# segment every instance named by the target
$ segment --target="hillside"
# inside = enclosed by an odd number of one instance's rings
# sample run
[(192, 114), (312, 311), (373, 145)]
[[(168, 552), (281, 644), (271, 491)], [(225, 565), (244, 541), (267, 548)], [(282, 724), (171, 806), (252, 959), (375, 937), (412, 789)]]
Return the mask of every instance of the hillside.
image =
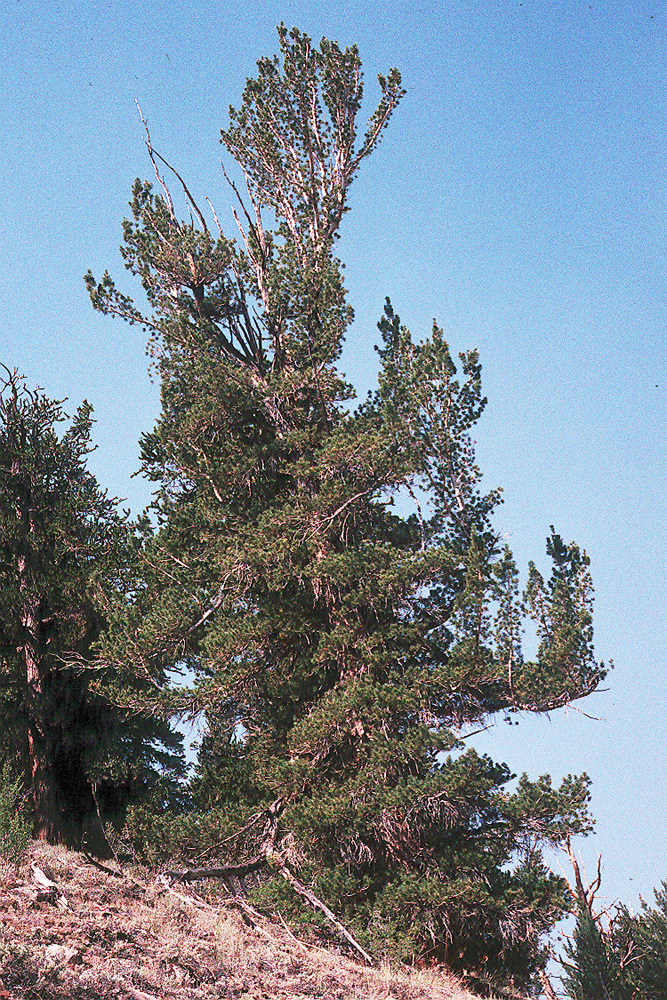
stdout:
[(0, 1000), (232, 1000), (422, 1000), (472, 1000), (472, 996), (440, 971), (395, 972), (386, 968), (370, 970), (336, 952), (305, 945), (293, 937), (286, 926), (263, 919), (243, 901), (221, 895), (212, 906), (192, 891), (146, 875), (121, 871), (117, 865), (96, 866), (87, 856), (34, 842), (17, 867), (4, 864), (0, 869)]

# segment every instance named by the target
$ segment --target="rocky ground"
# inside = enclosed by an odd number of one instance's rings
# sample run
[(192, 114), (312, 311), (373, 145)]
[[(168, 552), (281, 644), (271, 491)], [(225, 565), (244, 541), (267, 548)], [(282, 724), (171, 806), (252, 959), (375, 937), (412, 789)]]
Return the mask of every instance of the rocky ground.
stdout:
[(0, 864), (0, 1000), (173, 1000), (212, 1000), (217, 997), (244, 1000), (453, 1000), (472, 1000), (470, 995), (442, 972), (402, 972), (387, 968), (369, 969), (337, 953), (300, 943), (283, 924), (266, 921), (242, 900), (221, 896), (209, 903), (192, 890), (138, 871), (124, 871), (113, 863), (100, 866), (84, 855), (34, 842), (17, 866)]

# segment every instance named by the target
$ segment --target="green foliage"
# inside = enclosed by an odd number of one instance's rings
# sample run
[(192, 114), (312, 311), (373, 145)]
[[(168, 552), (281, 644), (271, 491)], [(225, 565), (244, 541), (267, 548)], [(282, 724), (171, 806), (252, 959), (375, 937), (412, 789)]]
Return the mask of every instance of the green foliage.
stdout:
[(573, 1000), (619, 1000), (626, 995), (621, 989), (618, 964), (610, 946), (597, 923), (587, 908), (581, 907), (571, 943), (565, 948), (568, 959), (568, 971), (564, 980), (564, 984)]
[[(8, 371), (0, 390), (0, 747), (25, 777), (36, 836), (79, 847), (84, 839), (90, 849), (106, 850), (100, 820), (122, 816), (126, 801), (141, 793), (155, 763), (166, 759), (160, 744), (174, 744), (168, 727), (144, 713), (128, 713), (104, 689), (105, 668), (94, 662), (95, 645), (106, 626), (111, 609), (122, 600), (127, 582), (125, 567), (137, 543), (131, 526), (86, 468), (86, 456), (91, 450), (92, 407), (85, 401), (62, 433), (57, 426), (67, 420), (60, 403), (28, 389), (22, 376)], [(147, 690), (147, 679), (134, 677), (134, 693)], [(122, 686), (115, 678), (109, 687), (118, 695)]]
[[(142, 538), (137, 586), (103, 641), (104, 656), (118, 673), (188, 667), (196, 681), (180, 702), (209, 725), (192, 791), (198, 812), (231, 817), (243, 835), (220, 825), (222, 855), (249, 856), (257, 838), (252, 819), (278, 797), (285, 803), (276, 847), (364, 942), (410, 961), (446, 961), (454, 970), (494, 983), (526, 988), (540, 961), (539, 940), (567, 908), (564, 883), (545, 869), (540, 849), (590, 829), (587, 777), (568, 778), (556, 789), (547, 775), (512, 787), (510, 770), (463, 747), (465, 732), (497, 713), (549, 711), (593, 691), (605, 673), (592, 655), (592, 590), (586, 554), (551, 531), (546, 547), (554, 568), (546, 581), (533, 566), (523, 596), (511, 552), (501, 548), (491, 520), (501, 492), (483, 492), (471, 434), (485, 407), (477, 352), (461, 354), (458, 367), (439, 328), (417, 343), (387, 302), (380, 328), (378, 390), (352, 411), (353, 392), (336, 367), (351, 314), (334, 246), (355, 172), (376, 146), (402, 93), (397, 70), (380, 79), (381, 99), (358, 146), (355, 127), (362, 94), (358, 52), (279, 28), (280, 56), (262, 60), (221, 140), (245, 174), (249, 204), (240, 203), (240, 244), (213, 234), (186, 187), (192, 218), (181, 222), (149, 141), (162, 196), (138, 180), (124, 230), (124, 260), (147, 294), (151, 312), (142, 314), (109, 278), (86, 278), (94, 307), (150, 330), (163, 407), (155, 428), (142, 439), (142, 471), (159, 486), (154, 511), (158, 529)], [(536, 662), (524, 659), (520, 639), (527, 612), (536, 620), (541, 639)], [(284, 901), (285, 887), (270, 878), (260, 891)]]
[(564, 984), (572, 1000), (650, 1000), (663, 1000), (667, 995), (667, 883), (655, 893), (656, 905), (653, 909), (643, 902), (640, 914), (632, 914), (627, 907), (619, 905), (605, 929), (584, 907), (580, 911), (571, 944), (566, 949)]
[(0, 858), (11, 863), (17, 863), (29, 844), (31, 837), (31, 822), (26, 818), (24, 808), (24, 795), (21, 782), (19, 778), (12, 777), (10, 769), (5, 765), (0, 776)]
[(631, 989), (631, 996), (641, 996), (643, 1000), (660, 1000), (667, 996), (667, 882), (663, 882), (661, 889), (655, 891), (656, 906), (652, 908), (643, 902), (639, 914), (634, 915), (625, 907), (621, 907), (613, 927), (613, 945), (626, 979)]

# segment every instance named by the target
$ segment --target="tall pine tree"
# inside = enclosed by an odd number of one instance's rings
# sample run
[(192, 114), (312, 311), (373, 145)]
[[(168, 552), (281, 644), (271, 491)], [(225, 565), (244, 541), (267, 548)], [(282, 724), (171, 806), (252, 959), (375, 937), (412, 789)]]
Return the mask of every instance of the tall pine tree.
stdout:
[(564, 983), (572, 1000), (627, 1000), (631, 1000), (631, 994), (624, 990), (620, 980), (620, 972), (614, 955), (605, 936), (590, 911), (582, 907), (579, 911), (572, 940), (567, 949), (568, 960), (567, 972)]
[(560, 959), (565, 971), (563, 980), (568, 996), (573, 1000), (661, 1000), (667, 997), (667, 883), (663, 883), (662, 888), (655, 891), (656, 907), (651, 907), (643, 901), (639, 913), (632, 913), (625, 905), (619, 904), (613, 913), (604, 919), (593, 912), (592, 895), (588, 906), (580, 906), (572, 939), (565, 948), (566, 958)]
[[(121, 820), (128, 802), (144, 793), (157, 767), (169, 762), (177, 743), (167, 725), (143, 713), (129, 713), (100, 690), (100, 672), (94, 660), (94, 647), (105, 627), (111, 608), (125, 599), (124, 563), (135, 546), (133, 533), (114, 499), (107, 497), (85, 465), (90, 450), (91, 406), (85, 401), (63, 433), (57, 425), (67, 419), (60, 403), (27, 388), (23, 377), (7, 370), (0, 386), (0, 752), (26, 782), (36, 838), (107, 854), (103, 820)], [(131, 687), (112, 682), (117, 694), (146, 697), (147, 680), (135, 678)]]
[[(299, 30), (279, 28), (280, 56), (261, 59), (221, 140), (243, 171), (247, 191), (238, 198), (238, 243), (212, 230), (178, 174), (192, 217), (179, 221), (163, 172), (165, 162), (147, 141), (161, 194), (137, 180), (122, 250), (128, 269), (140, 278), (151, 309), (141, 312), (106, 273), (100, 284), (87, 275), (93, 305), (149, 329), (161, 385), (162, 413), (142, 442), (142, 471), (159, 486), (155, 511), (159, 528), (144, 548), (145, 586), (131, 615), (117, 624), (106, 652), (110, 663), (187, 664), (197, 679), (188, 704), (210, 722), (196, 787), (200, 802), (220, 817), (220, 830), (242, 829), (226, 848), (238, 857), (250, 849), (258, 811), (272, 803), (271, 848), (275, 876), (264, 885), (263, 895), (288, 907), (294, 869), (376, 953), (392, 950), (411, 960), (438, 961), (489, 982), (528, 984), (540, 960), (539, 939), (567, 907), (564, 884), (544, 867), (540, 846), (589, 829), (587, 777), (567, 778), (557, 790), (547, 776), (509, 790), (510, 770), (464, 747), (460, 736), (496, 713), (550, 711), (594, 690), (605, 671), (593, 660), (590, 580), (586, 555), (551, 531), (547, 546), (555, 568), (547, 581), (533, 565), (523, 600), (512, 555), (502, 547), (490, 521), (500, 493), (482, 493), (470, 432), (485, 408), (477, 353), (460, 355), (460, 375), (439, 328), (417, 344), (388, 304), (381, 322), (379, 389), (353, 410), (354, 391), (337, 368), (351, 314), (334, 249), (350, 186), (362, 162), (376, 147), (403, 93), (397, 70), (379, 78), (381, 98), (358, 145), (356, 121), (363, 95), (359, 52), (323, 39), (318, 49)], [(525, 605), (536, 620), (541, 642), (537, 662), (524, 660), (520, 644)]]

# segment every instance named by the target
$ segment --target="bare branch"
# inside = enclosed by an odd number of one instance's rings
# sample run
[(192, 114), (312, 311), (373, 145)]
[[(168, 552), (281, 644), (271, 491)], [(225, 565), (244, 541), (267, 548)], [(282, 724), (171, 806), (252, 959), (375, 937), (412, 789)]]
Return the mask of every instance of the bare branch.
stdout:
[(160, 174), (156, 163), (149, 130), (147, 122), (144, 117), (137, 99), (135, 97), (135, 102), (137, 106), (140, 117), (146, 133), (146, 143), (149, 156), (155, 172), (156, 177), (165, 194), (170, 213), (173, 220), (178, 227), (178, 224), (170, 192), (164, 180)]
[(147, 124), (142, 114), (137, 100), (137, 105), (141, 119), (147, 134), (147, 140), (146, 144), (154, 167), (157, 178), (166, 194), (171, 214), (174, 220), (176, 220), (173, 204), (169, 191), (165, 182), (158, 172), (154, 157), (156, 157), (174, 174), (179, 181), (189, 202), (194, 210), (199, 220), (204, 232), (208, 234), (208, 228), (204, 217), (180, 173), (160, 154), (153, 148), (150, 137)]
[(218, 230), (221, 237), (224, 238), (224, 235), (219, 221), (214, 207), (210, 199), (206, 195), (206, 200), (208, 203), (213, 215)]
[(285, 864), (279, 864), (280, 873), (296, 892), (309, 902), (315, 909), (319, 909), (336, 928), (339, 932), (365, 960), (371, 967), (375, 964), (373, 959), (362, 947), (342, 923), (338, 920), (333, 912), (317, 897), (300, 882), (289, 870)]
[(549, 1000), (559, 1000), (557, 995), (546, 972), (542, 969), (538, 969), (538, 975), (545, 997)]

